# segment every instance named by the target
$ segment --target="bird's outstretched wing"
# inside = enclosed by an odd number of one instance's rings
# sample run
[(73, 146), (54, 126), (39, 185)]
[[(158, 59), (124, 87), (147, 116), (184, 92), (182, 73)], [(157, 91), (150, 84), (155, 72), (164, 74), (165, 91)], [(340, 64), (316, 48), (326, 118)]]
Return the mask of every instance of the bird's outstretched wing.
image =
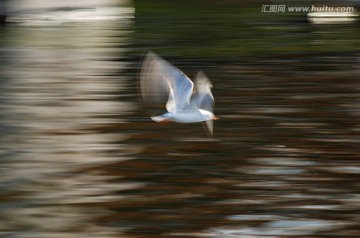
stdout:
[(139, 80), (139, 88), (144, 104), (161, 103), (167, 99), (166, 108), (169, 112), (181, 111), (190, 105), (190, 100), (193, 90), (193, 83), (186, 75), (177, 68), (158, 56), (154, 53), (150, 51), (145, 56), (142, 62)]
[[(212, 87), (211, 83), (206, 75), (201, 71), (199, 71), (196, 76), (195, 83), (195, 94), (191, 102), (191, 103), (196, 105), (197, 108), (205, 110), (211, 112), (213, 112), (214, 100), (214, 98), (211, 92), (211, 87)], [(208, 135), (212, 136), (213, 134), (213, 120), (203, 121), (202, 123)]]
[(205, 111), (213, 112), (214, 100), (214, 98), (211, 92), (211, 87), (212, 87), (211, 83), (205, 74), (201, 71), (199, 72), (198, 72), (196, 76), (195, 87), (195, 94), (192, 100), (192, 104), (193, 103), (200, 109), (207, 110)]
[(153, 109), (158, 109), (163, 108), (169, 96), (169, 87), (167, 83), (163, 78), (164, 74), (164, 66), (161, 62), (158, 56), (151, 52), (147, 52), (149, 53), (145, 54), (139, 66), (138, 89), (139, 95), (141, 95), (140, 99), (145, 106)]

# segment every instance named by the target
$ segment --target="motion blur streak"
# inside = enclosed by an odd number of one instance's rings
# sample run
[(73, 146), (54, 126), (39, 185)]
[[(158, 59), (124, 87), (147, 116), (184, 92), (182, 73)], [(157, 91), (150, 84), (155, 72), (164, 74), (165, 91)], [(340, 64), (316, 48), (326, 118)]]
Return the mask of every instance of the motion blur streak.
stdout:
[[(360, 66), (358, 19), (320, 24), (312, 22), (306, 13), (287, 13), (261, 12), (263, 5), (283, 4), (278, 1), (244, 0), (135, 0), (131, 3), (77, 0), (52, 1), (37, 0), (35, 4), (9, 7), (6, 22), (0, 28), (0, 238), (114, 238), (282, 238), (357, 237), (360, 232), (359, 220)], [(138, 64), (147, 50), (155, 51), (192, 78), (201, 69), (214, 84), (215, 113), (222, 119), (214, 122), (215, 136), (209, 139), (199, 124), (177, 124), (161, 125), (150, 120), (147, 110), (140, 105), (137, 93)], [(357, 0), (341, 0), (341, 6), (360, 7)]]
[[(98, 204), (114, 200), (114, 191), (136, 186), (137, 184), (112, 185), (107, 183), (113, 176), (100, 173), (93, 169), (99, 164), (104, 165), (119, 159), (121, 147), (113, 143), (122, 139), (119, 134), (98, 132), (98, 125), (122, 123), (118, 116), (126, 113), (133, 107), (132, 103), (115, 100), (119, 90), (125, 87), (126, 78), (116, 75), (126, 67), (125, 63), (113, 60), (124, 55), (125, 48), (115, 48), (119, 44), (127, 44), (134, 10), (130, 5), (94, 5), (81, 9), (79, 4), (67, 10), (47, 9), (55, 6), (39, 3), (40, 9), (36, 8), (36, 4), (27, 1), (20, 5), (12, 5), (7, 25), (0, 32), (1, 44), (0, 48), (1, 60), (0, 82), (1, 86), (0, 126), (1, 132), (0, 188), (1, 192), (0, 205), (0, 236), (13, 237), (115, 237), (115, 229), (104, 229), (90, 221), (109, 213)], [(128, 159), (125, 155), (120, 159)]]

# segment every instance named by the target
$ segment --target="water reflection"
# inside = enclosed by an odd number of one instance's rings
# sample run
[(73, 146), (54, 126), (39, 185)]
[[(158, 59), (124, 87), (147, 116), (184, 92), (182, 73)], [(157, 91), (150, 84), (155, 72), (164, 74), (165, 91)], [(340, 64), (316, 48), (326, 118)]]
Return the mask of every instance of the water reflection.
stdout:
[[(117, 133), (99, 133), (97, 128), (101, 125), (122, 122), (119, 116), (127, 113), (135, 106), (130, 102), (116, 100), (118, 91), (127, 87), (126, 78), (118, 76), (118, 72), (127, 67), (125, 63), (113, 60), (123, 54), (124, 48), (115, 48), (119, 42), (126, 42), (129, 33), (132, 8), (123, 7), (94, 9), (88, 13), (96, 13), (97, 17), (86, 17), (87, 11), (70, 11), (35, 13), (11, 16), (8, 22), (17, 21), (17, 25), (9, 25), (2, 30), (1, 65), (1, 86), (2, 90), (1, 123), (2, 134), (1, 139), (1, 219), (0, 232), (8, 237), (53, 237), (65, 236), (82, 237), (115, 237), (118, 229), (105, 229), (91, 221), (110, 212), (99, 205), (116, 199), (115, 191), (139, 185), (128, 182), (122, 185), (108, 183), (113, 177), (91, 168), (128, 158), (124, 155), (119, 158), (119, 147), (115, 142), (124, 138)], [(63, 24), (71, 21), (71, 25)], [(121, 40), (113, 40), (118, 36)]]
[[(217, 112), (222, 120), (215, 122), (215, 137), (209, 139), (199, 124), (180, 124), (160, 125), (151, 121), (139, 107), (136, 92), (136, 72), (143, 48), (165, 51), (174, 47), (171, 43), (158, 44), (168, 35), (167, 31), (150, 32), (157, 20), (132, 19), (129, 15), (134, 10), (122, 8), (118, 15), (94, 22), (87, 18), (46, 22), (41, 16), (29, 17), (1, 29), (1, 107), (0, 126), (1, 132), (0, 189), (0, 233), (7, 237), (214, 237), (276, 237), (355, 236), (358, 232), (358, 175), (360, 168), (358, 161), (359, 127), (359, 54), (354, 52), (328, 53), (304, 53), (295, 49), (296, 54), (258, 55), (240, 55), (236, 57), (186, 56), (177, 53), (198, 45), (190, 41), (176, 46), (175, 54), (167, 53), (172, 62), (191, 76), (200, 66), (213, 81)], [(288, 28), (309, 29), (306, 22), (295, 26), (284, 24), (276, 25), (276, 30), (290, 36), (290, 41), (277, 42), (276, 37), (262, 41), (250, 28), (245, 28), (246, 37), (260, 44), (307, 45), (328, 44), (331, 37), (338, 44), (345, 36), (337, 36), (327, 28), (311, 28), (311, 38), (306, 31), (297, 32), (298, 39), (288, 32)], [(339, 31), (348, 32), (349, 47), (357, 46), (350, 36), (359, 30), (350, 26)], [(150, 34), (143, 38), (132, 38), (134, 30)], [(203, 21), (184, 26), (206, 29)], [(257, 29), (262, 20), (251, 25)], [(118, 11), (116, 6), (109, 13)]]

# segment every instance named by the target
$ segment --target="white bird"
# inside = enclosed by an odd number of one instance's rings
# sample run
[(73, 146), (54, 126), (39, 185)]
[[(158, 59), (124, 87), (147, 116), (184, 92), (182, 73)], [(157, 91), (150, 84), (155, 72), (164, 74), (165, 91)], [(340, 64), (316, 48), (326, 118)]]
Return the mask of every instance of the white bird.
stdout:
[(152, 116), (151, 119), (157, 122), (164, 123), (171, 122), (186, 123), (203, 122), (208, 133), (211, 135), (213, 134), (213, 120), (219, 119), (213, 113), (214, 98), (211, 92), (212, 85), (205, 74), (201, 71), (197, 73), (195, 81), (195, 88), (193, 82), (180, 70), (152, 52), (148, 52), (145, 56), (141, 64), (139, 82), (139, 93), (145, 105), (150, 105), (163, 104), (167, 99), (166, 106), (167, 112), (160, 115)]

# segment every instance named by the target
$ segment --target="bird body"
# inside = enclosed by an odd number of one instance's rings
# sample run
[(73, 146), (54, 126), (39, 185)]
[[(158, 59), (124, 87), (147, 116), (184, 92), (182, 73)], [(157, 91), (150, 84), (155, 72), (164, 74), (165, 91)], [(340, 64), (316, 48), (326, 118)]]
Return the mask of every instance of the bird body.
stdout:
[(180, 123), (189, 123), (200, 122), (209, 120), (213, 120), (214, 116), (214, 114), (213, 113), (202, 109), (197, 109), (199, 110), (193, 110), (174, 112), (167, 112), (161, 115), (151, 117), (151, 119), (157, 122), (168, 121), (172, 121)]
[(152, 116), (151, 119), (157, 122), (163, 123), (168, 122), (188, 123), (203, 122), (208, 132), (212, 135), (213, 131), (213, 125), (212, 121), (218, 119), (213, 113), (214, 98), (211, 92), (212, 85), (204, 73), (200, 71), (196, 74), (195, 84), (180, 70), (152, 52), (148, 52), (145, 56), (142, 62), (139, 80), (139, 90), (142, 100), (145, 105), (162, 103), (166, 101), (166, 108), (167, 112), (159, 115)]

